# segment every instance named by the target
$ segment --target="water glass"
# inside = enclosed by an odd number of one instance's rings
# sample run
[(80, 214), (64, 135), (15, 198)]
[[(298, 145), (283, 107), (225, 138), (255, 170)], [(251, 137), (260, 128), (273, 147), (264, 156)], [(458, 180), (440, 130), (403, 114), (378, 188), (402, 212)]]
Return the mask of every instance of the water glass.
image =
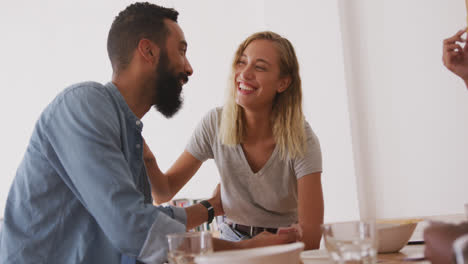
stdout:
[(168, 255), (168, 259), (170, 264), (195, 264), (195, 257), (201, 255), (208, 254), (213, 252), (213, 246), (211, 233), (207, 232), (187, 232), (183, 233), (179, 233), (171, 234), (167, 235), (169, 247)]
[(377, 249), (376, 226), (374, 221), (353, 221), (351, 222), (324, 224), (321, 226), (326, 248), (332, 260), (338, 264), (373, 264), (377, 262)]

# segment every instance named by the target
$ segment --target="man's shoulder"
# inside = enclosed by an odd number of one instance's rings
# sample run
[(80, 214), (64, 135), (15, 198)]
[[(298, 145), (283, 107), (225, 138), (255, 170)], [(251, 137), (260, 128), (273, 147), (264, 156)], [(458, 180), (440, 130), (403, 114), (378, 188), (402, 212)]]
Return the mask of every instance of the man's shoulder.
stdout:
[(81, 113), (81, 116), (86, 116), (89, 112), (90, 116), (96, 113), (101, 113), (95, 116), (104, 116), (104, 112), (108, 109), (107, 111), (113, 111), (107, 106), (112, 103), (112, 97), (107, 87), (99, 83), (89, 81), (74, 84), (66, 88), (60, 93), (54, 99), (46, 108), (40, 118), (47, 122), (51, 116), (62, 115), (69, 113)]
[(57, 96), (56, 100), (62, 100), (66, 99), (70, 100), (97, 99), (102, 99), (103, 96), (107, 98), (109, 94), (104, 85), (100, 83), (91, 81), (82, 82), (71, 85), (66, 88)]
[(108, 88), (104, 85), (97, 82), (88, 81), (74, 84), (69, 86), (56, 96), (56, 97), (50, 104), (48, 108), (53, 108), (50, 110), (57, 108), (65, 108), (71, 110), (77, 108), (98, 106), (106, 103), (112, 101), (112, 97), (110, 92)]

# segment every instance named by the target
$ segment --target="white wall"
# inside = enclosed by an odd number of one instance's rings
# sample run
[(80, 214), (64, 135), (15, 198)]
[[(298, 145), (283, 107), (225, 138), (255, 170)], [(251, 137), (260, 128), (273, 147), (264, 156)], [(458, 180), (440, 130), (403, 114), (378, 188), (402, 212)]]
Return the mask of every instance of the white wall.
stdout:
[(303, 82), (304, 102), (304, 111), (307, 119), (320, 139), (323, 157), (323, 174), (322, 179), (324, 191), (325, 207), (325, 221), (339, 221), (355, 219), (359, 218), (355, 172), (352, 155), (350, 124), (348, 110), (348, 104), (344, 82), (343, 52), (338, 13), (337, 1), (322, 0), (304, 1), (299, 0), (286, 2), (277, 0), (275, 1), (265, 1), (266, 28), (276, 31), (285, 36), (292, 42), (295, 47), (301, 69), (301, 77)]
[(459, 79), (445, 69), (442, 64), (442, 40), (452, 35), (466, 24), (465, 2), (456, 0), (418, 0), (408, 1), (340, 0), (344, 40), (347, 84), (351, 108), (354, 151), (359, 185), (361, 216), (366, 217), (390, 218), (462, 213), (464, 203), (468, 201), (468, 178), (466, 174), (468, 170), (468, 93)]
[[(196, 124), (208, 110), (223, 103), (225, 86), (232, 57), (238, 44), (251, 33), (261, 30), (270, 29), (284, 35), (292, 41), (299, 57), (303, 82), (305, 115), (320, 139), (324, 162), (323, 182), (326, 208), (325, 221), (354, 219), (359, 218), (354, 167), (352, 158), (350, 125), (343, 69), (343, 60), (337, 3), (329, 0), (293, 1), (201, 1), (175, 1), (157, 1), (157, 3), (176, 8), (180, 13), (179, 21), (189, 43), (188, 56), (194, 69), (194, 74), (184, 89), (185, 102), (182, 110), (173, 119), (167, 120), (153, 110), (144, 117), (144, 136), (155, 154), (162, 169), (167, 170), (182, 151)], [(3, 95), (0, 99), (0, 117), (3, 123), (0, 139), (1, 146), (0, 213), (1, 217), (10, 184), (27, 145), (35, 121), (44, 107), (67, 85), (84, 80), (107, 82), (112, 75), (106, 52), (106, 35), (114, 16), (131, 1), (66, 1), (51, 0), (46, 2), (24, 1), (12, 1), (0, 4), (1, 59), (0, 70)], [(217, 169), (212, 161), (208, 161), (176, 197), (189, 197), (196, 198), (209, 196), (218, 181)]]

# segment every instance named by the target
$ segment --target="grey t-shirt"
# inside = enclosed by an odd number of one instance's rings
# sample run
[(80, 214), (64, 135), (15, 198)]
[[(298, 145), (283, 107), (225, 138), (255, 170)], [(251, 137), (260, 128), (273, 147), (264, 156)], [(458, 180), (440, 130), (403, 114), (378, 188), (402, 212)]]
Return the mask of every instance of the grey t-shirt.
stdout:
[(215, 108), (209, 112), (198, 125), (185, 149), (199, 160), (203, 162), (208, 159), (214, 159), (221, 177), (221, 196), (226, 217), (233, 222), (244, 225), (276, 228), (287, 226), (297, 222), (297, 179), (309, 174), (322, 171), (322, 160), (319, 142), (307, 121), (305, 125), (307, 140), (306, 154), (300, 158), (290, 159), (286, 161), (281, 160), (277, 145), (268, 161), (257, 173), (253, 173), (247, 161), (242, 148), (240, 144), (233, 146), (227, 146), (222, 144), (218, 137), (222, 108)]

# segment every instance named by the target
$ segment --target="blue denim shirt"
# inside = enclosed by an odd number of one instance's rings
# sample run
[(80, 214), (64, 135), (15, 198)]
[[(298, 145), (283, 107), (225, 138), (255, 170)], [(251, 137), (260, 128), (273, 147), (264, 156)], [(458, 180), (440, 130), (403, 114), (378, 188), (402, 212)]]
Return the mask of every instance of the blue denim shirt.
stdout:
[(36, 124), (24, 157), (19, 167), (9, 193), (5, 211), (3, 229), (0, 235), (0, 263), (42, 263), (46, 264), (59, 263), (120, 263), (122, 254), (139, 259), (144, 262), (161, 263), (165, 260), (167, 249), (166, 234), (185, 231), (186, 217), (184, 209), (171, 207), (156, 207), (151, 204), (151, 193), (142, 156), (143, 141), (141, 133), (143, 124), (133, 113), (114, 84), (109, 83), (104, 86), (98, 83), (87, 82), (71, 86), (57, 96), (51, 104), (44, 110)]

